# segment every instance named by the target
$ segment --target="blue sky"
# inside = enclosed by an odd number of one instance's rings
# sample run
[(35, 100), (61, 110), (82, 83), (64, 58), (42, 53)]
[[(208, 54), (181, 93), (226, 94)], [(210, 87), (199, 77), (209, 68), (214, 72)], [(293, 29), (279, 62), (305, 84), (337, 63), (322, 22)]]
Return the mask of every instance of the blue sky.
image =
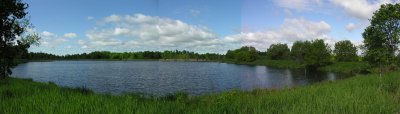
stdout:
[(36, 27), (32, 30), (42, 36), (40, 47), (31, 47), (31, 52), (46, 52), (60, 55), (99, 51), (113, 51), (117, 52), (130, 51), (143, 51), (148, 50), (152, 51), (175, 50), (187, 50), (202, 53), (208, 52), (223, 53), (230, 49), (235, 49), (245, 45), (253, 46), (262, 51), (266, 50), (272, 43), (286, 43), (290, 45), (295, 41), (300, 40), (325, 39), (327, 43), (331, 45), (340, 40), (349, 40), (358, 45), (362, 42), (361, 34), (364, 28), (369, 25), (368, 20), (381, 4), (399, 2), (391, 0), (120, 0), (116, 1), (106, 0), (25, 0), (30, 6), (28, 10), (31, 22)]

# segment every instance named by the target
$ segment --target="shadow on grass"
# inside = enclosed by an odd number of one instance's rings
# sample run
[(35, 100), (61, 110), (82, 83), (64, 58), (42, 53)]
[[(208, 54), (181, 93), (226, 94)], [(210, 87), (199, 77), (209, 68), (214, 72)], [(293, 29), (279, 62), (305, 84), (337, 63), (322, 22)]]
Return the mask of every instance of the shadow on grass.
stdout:
[(157, 98), (161, 100), (174, 101), (184, 101), (188, 99), (189, 97), (189, 95), (187, 93), (183, 92), (178, 92), (176, 93), (168, 94), (164, 96)]
[(72, 93), (70, 94), (79, 93), (85, 95), (91, 95), (95, 93), (91, 90), (83, 86), (81, 87), (71, 88), (67, 88), (65, 87), (61, 89), (61, 92), (65, 94)]

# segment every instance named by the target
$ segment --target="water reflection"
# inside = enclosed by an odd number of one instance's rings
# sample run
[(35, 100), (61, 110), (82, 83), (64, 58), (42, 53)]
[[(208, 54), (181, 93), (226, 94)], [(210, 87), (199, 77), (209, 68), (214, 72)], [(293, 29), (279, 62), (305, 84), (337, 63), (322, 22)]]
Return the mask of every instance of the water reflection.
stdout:
[(118, 94), (128, 92), (151, 94), (156, 95), (163, 95), (176, 92), (186, 92), (192, 95), (198, 95), (208, 93), (215, 93), (233, 89), (252, 90), (258, 88), (262, 88), (277, 89), (305, 85), (326, 80), (334, 80), (346, 78), (348, 75), (325, 72), (313, 71), (307, 71), (303, 69), (294, 69), (296, 70), (271, 68), (263, 66), (258, 66), (238, 65), (221, 63), (205, 62), (171, 62), (149, 61), (55, 61), (51, 62), (32, 62), (20, 65), (13, 69), (14, 76), (24, 78), (31, 78), (36, 81), (46, 82), (50, 81), (62, 86), (73, 87), (85, 87), (101, 93), (107, 93)]

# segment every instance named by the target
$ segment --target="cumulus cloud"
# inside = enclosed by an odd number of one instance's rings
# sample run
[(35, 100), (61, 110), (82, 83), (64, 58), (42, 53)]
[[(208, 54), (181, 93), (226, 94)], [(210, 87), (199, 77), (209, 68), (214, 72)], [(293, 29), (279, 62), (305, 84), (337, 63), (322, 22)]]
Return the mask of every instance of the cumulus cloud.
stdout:
[(241, 45), (248, 45), (253, 46), (260, 50), (266, 50), (271, 44), (278, 43), (288, 43), (290, 46), (294, 41), (303, 40), (310, 40), (318, 38), (321, 39), (325, 39), (330, 45), (336, 41), (328, 35), (331, 30), (331, 26), (324, 21), (320, 21), (316, 22), (307, 20), (302, 18), (292, 18), (290, 19), (285, 19), (283, 23), (279, 29), (262, 31), (252, 32), (243, 32), (239, 34), (224, 37), (224, 41), (231, 43), (235, 43)]
[(371, 18), (373, 14), (373, 12), (379, 9), (382, 4), (398, 2), (399, 1), (385, 0), (375, 0), (371, 1), (367, 0), (331, 0), (332, 3), (342, 8), (344, 8), (344, 10), (349, 16), (362, 20), (367, 20)]
[(101, 49), (114, 49), (118, 50), (125, 49), (132, 49), (137, 51), (150, 50), (156, 51), (182, 49), (199, 52), (211, 52), (224, 53), (229, 49), (235, 49), (245, 45), (253, 46), (262, 51), (264, 51), (268, 48), (270, 44), (279, 43), (288, 43), (290, 45), (295, 41), (302, 40), (325, 39), (326, 42), (332, 45), (336, 41), (328, 35), (331, 31), (331, 27), (326, 21), (312, 21), (302, 18), (286, 18), (278, 29), (272, 29), (261, 31), (241, 31), (241, 33), (220, 37), (207, 27), (199, 25), (192, 25), (179, 20), (155, 16), (151, 16), (142, 14), (135, 14), (133, 15), (111, 15), (100, 20), (98, 25), (86, 33), (88, 40), (78, 40), (78, 44), (85, 49), (92, 49), (96, 50)]
[(43, 35), (41, 36), (48, 37), (54, 37), (55, 35), (55, 34), (47, 31), (43, 31), (41, 34)]
[(275, 3), (279, 6), (287, 9), (303, 11), (308, 11), (313, 9), (313, 7), (317, 6), (322, 4), (322, 0), (275, 0)]
[(68, 40), (62, 37), (60, 37), (56, 34), (48, 31), (44, 31), (40, 34), (41, 38), (39, 41), (41, 44), (41, 46), (52, 48), (54, 48), (68, 41)]
[(64, 36), (66, 38), (73, 38), (77, 37), (77, 34), (75, 33), (65, 33)]
[(156, 16), (150, 16), (142, 14), (136, 14), (132, 15), (113, 15), (106, 17), (100, 21), (101, 25), (99, 25), (86, 33), (87, 38), (88, 36), (88, 41), (81, 41), (80, 46), (88, 48), (100, 48), (110, 46), (118, 48), (137, 48), (158, 50), (175, 49), (185, 49), (195, 51), (209, 51), (209, 49), (216, 49), (217, 45), (222, 45), (218, 38), (217, 34), (216, 34), (206, 27), (198, 25), (191, 25), (181, 21), (169, 18), (165, 18)]
[(349, 23), (346, 25), (346, 29), (348, 32), (352, 32), (353, 30), (358, 29), (358, 25), (357, 25), (353, 23)]
[(82, 50), (83, 49), (85, 49), (89, 48), (89, 47), (86, 42), (82, 40), (78, 40), (77, 42), (80, 46), (81, 45)]

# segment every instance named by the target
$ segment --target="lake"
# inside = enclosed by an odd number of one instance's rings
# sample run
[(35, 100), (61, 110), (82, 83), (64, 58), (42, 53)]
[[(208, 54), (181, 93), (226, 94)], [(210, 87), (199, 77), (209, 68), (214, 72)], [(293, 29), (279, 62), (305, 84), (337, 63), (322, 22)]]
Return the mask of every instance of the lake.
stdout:
[(241, 65), (212, 62), (200, 62), (146, 61), (53, 61), (49, 62), (30, 62), (19, 65), (13, 69), (13, 77), (24, 78), (31, 78), (35, 81), (44, 82), (53, 82), (60, 86), (69, 87), (84, 87), (99, 93), (109, 93), (113, 94), (130, 93), (141, 93), (159, 96), (179, 92), (185, 92), (191, 95), (200, 95), (210, 93), (216, 93), (234, 89), (251, 90), (260, 88), (275, 89), (288, 88), (296, 86), (301, 86), (323, 81), (341, 79), (349, 77), (350, 75), (330, 73), (330, 72), (305, 71), (304, 69), (281, 69), (262, 66)]

